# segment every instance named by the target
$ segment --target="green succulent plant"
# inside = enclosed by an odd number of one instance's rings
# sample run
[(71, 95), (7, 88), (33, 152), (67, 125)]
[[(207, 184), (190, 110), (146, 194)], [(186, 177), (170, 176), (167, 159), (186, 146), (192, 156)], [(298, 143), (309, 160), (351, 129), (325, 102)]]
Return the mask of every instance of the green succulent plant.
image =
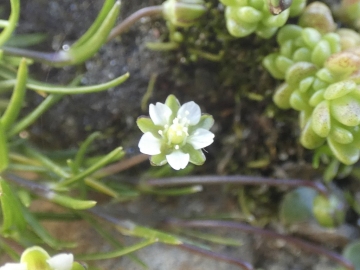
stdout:
[(220, 0), (226, 6), (225, 13), (227, 29), (232, 36), (237, 37), (244, 37), (254, 33), (263, 38), (269, 38), (274, 35), (278, 28), (284, 25), (290, 16), (295, 16), (299, 15), (305, 6), (306, 1), (298, 0), (293, 1), (289, 8), (276, 15), (272, 14), (270, 10), (271, 8), (273, 10), (272, 6), (264, 0)]
[(315, 149), (325, 144), (331, 151), (331, 155), (335, 156), (342, 164), (351, 165), (358, 161), (360, 154), (360, 102), (359, 75), (357, 71), (360, 66), (360, 56), (355, 50), (349, 51), (350, 44), (345, 40), (348, 35), (358, 35), (349, 30), (339, 34), (334, 32), (322, 33), (317, 29), (309, 27), (304, 28), (294, 25), (287, 25), (279, 31), (277, 38), (280, 47), (279, 52), (271, 54), (264, 58), (263, 63), (269, 72), (276, 78), (286, 80), (276, 90), (273, 98), (275, 103), (282, 109), (292, 108), (300, 112), (300, 126), (302, 131), (300, 141), (303, 146), (309, 149)]

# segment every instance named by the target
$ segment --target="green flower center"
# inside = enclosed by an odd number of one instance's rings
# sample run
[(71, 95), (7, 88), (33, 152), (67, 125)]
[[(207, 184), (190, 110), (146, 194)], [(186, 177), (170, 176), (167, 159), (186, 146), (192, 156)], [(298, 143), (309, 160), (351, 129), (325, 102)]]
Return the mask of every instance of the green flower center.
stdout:
[(179, 118), (175, 118), (172, 125), (165, 131), (166, 137), (168, 138), (168, 142), (173, 145), (178, 146), (184, 143), (189, 135), (187, 126), (188, 122), (187, 119), (181, 119), (184, 121), (180, 121)]

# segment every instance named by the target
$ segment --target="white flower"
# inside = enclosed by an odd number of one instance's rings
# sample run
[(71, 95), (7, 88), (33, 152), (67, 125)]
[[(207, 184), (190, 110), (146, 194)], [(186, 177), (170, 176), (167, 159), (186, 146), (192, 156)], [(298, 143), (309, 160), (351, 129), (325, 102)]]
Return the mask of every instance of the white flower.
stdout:
[(6, 263), (4, 266), (0, 267), (0, 270), (27, 270), (27, 264), (25, 263)]
[(56, 255), (48, 259), (47, 258), (47, 263), (48, 263), (52, 270), (71, 270), (73, 264), (74, 258), (73, 259), (73, 254), (68, 254), (62, 253), (57, 255)]
[(21, 258), (20, 263), (6, 263), (4, 266), (0, 267), (0, 270), (24, 270), (35, 269), (39, 268), (40, 269), (63, 270), (71, 270), (73, 267), (74, 259), (72, 254), (67, 254), (63, 253), (50, 257), (46, 251), (40, 247), (35, 246), (25, 250), (22, 254)]
[(193, 101), (181, 105), (174, 95), (170, 95), (164, 104), (158, 102), (154, 105), (150, 103), (149, 110), (150, 118), (140, 117), (137, 122), (138, 126), (144, 133), (139, 142), (140, 151), (145, 154), (151, 155), (151, 162), (155, 165), (163, 165), (167, 163), (176, 170), (184, 169), (189, 162), (198, 165), (204, 164), (205, 157), (201, 149), (208, 146), (213, 142), (214, 134), (209, 131), (214, 122), (212, 116), (208, 115), (201, 115), (200, 107)]

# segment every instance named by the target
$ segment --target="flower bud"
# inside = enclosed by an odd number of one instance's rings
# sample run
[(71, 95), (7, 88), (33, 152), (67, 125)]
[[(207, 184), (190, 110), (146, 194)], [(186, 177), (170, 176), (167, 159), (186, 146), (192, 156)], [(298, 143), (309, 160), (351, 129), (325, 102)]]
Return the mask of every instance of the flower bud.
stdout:
[(207, 10), (205, 4), (204, 0), (168, 0), (163, 3), (163, 13), (164, 17), (174, 25), (180, 27), (189, 27), (198, 21), (200, 17), (202, 17)]
[(345, 214), (345, 206), (343, 202), (339, 200), (340, 199), (333, 195), (327, 198), (322, 195), (318, 195), (314, 200), (313, 205), (313, 213), (319, 224), (325, 227), (335, 227), (340, 225), (344, 222)]

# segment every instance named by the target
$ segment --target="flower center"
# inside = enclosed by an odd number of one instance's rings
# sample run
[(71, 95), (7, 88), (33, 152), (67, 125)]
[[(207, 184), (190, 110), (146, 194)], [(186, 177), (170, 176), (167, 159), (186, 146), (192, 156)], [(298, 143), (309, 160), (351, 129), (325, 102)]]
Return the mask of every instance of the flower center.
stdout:
[(188, 121), (186, 118), (182, 119), (181, 118), (182, 122), (178, 117), (173, 120), (173, 124), (171, 125), (170, 126), (166, 132), (167, 137), (170, 143), (176, 145), (182, 144), (185, 141), (189, 134), (188, 135), (188, 131), (187, 124), (188, 126)]

